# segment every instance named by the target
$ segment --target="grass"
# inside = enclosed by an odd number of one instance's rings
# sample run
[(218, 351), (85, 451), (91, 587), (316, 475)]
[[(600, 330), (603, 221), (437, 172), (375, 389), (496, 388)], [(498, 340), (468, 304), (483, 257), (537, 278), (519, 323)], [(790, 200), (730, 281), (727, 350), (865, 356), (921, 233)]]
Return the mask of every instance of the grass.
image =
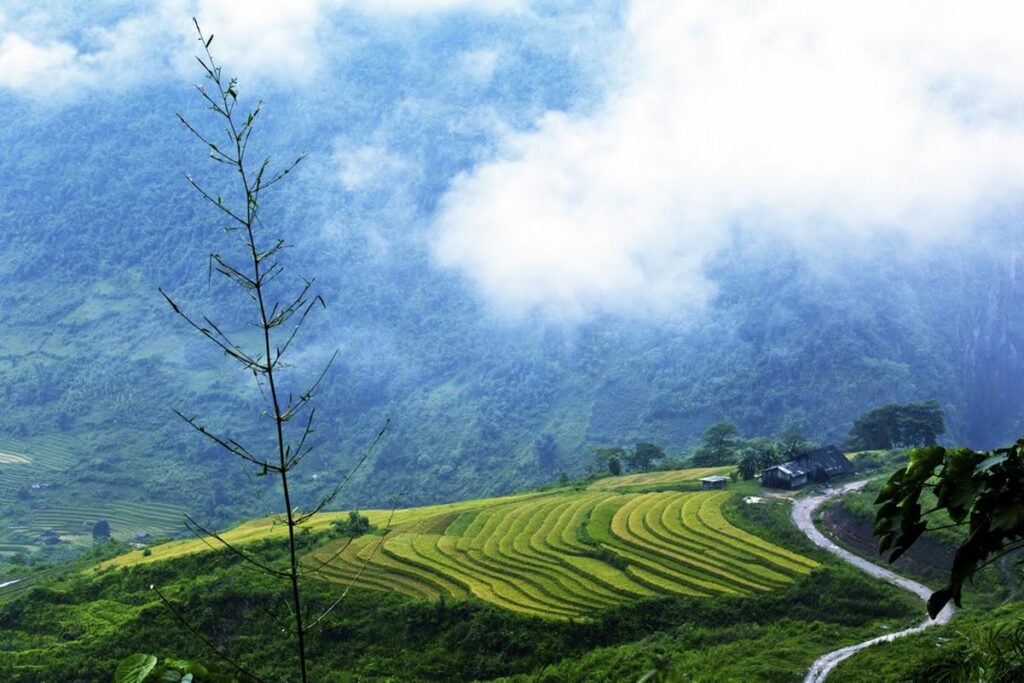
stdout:
[[(664, 491), (637, 493), (632, 490), (645, 485), (657, 489), (669, 484), (692, 480), (722, 471), (720, 467), (615, 477), (615, 484), (583, 490), (558, 490), (391, 511), (376, 510), (363, 512), (379, 530), (391, 523), (385, 534), (334, 539), (302, 557), (304, 568), (323, 580), (374, 590), (392, 591), (427, 600), (473, 597), (509, 610), (556, 620), (585, 619), (603, 609), (629, 601), (659, 595), (702, 597), (720, 594), (742, 596), (782, 588), (813, 569), (817, 563), (733, 526), (722, 516), (721, 507), (735, 495), (728, 491)], [(153, 547), (149, 556), (131, 552), (104, 562), (97, 569), (143, 564), (208, 550), (202, 540), (175, 541)], [(283, 537), (286, 529), (273, 518), (261, 518), (224, 532), (222, 536), (236, 545)], [(315, 519), (310, 529), (323, 531), (347, 513), (329, 513)]]

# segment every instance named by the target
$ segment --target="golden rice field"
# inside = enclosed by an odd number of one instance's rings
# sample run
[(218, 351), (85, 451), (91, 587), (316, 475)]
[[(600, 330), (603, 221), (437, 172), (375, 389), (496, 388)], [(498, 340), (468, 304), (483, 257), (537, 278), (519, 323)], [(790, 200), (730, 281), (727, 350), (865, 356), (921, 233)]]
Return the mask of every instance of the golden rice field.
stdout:
[[(538, 497), (545, 494), (527, 493), (487, 499), (478, 499), (418, 508), (399, 509), (394, 511), (372, 510), (362, 512), (374, 526), (385, 527), (390, 519), (393, 528), (424, 518), (450, 512), (479, 508), (511, 501)], [(192, 538), (163, 543), (150, 548), (150, 555), (144, 555), (141, 550), (128, 553), (103, 562), (95, 568), (101, 570), (110, 567), (127, 566), (171, 559), (181, 556), (210, 551), (210, 546), (206, 540)], [(227, 542), (238, 545), (271, 539), (285, 539), (287, 535), (286, 528), (275, 515), (250, 520), (219, 534)], [(318, 515), (303, 527), (315, 531), (327, 530), (332, 522), (346, 518), (348, 512), (326, 512)]]
[(559, 619), (579, 618), (622, 601), (660, 594), (672, 594), (699, 597), (719, 594), (744, 595), (780, 588), (817, 566), (815, 562), (734, 527), (722, 515), (721, 506), (732, 494), (725, 492), (624, 493), (589, 491), (555, 494), (478, 509), (434, 515), (396, 526), (386, 535), (337, 540), (304, 557), (304, 565), (330, 581), (372, 589), (394, 591), (426, 599), (474, 597), (514, 611)]
[[(396, 592), (421, 599), (476, 598), (510, 610), (552, 619), (577, 619), (622, 602), (655, 595), (709, 596), (718, 595), (748, 595), (780, 588), (809, 573), (818, 563), (733, 526), (723, 515), (722, 506), (733, 494), (728, 491), (623, 491), (618, 484), (609, 490), (561, 491), (525, 494), (412, 509), (365, 512), (379, 529), (391, 523), (388, 533), (336, 539), (301, 558), (304, 569), (314, 577), (359, 588)], [(100, 568), (146, 563), (209, 550), (203, 540), (174, 541), (152, 548), (149, 557), (135, 551), (103, 563)], [(270, 517), (241, 524), (221, 535), (237, 544), (285, 535), (285, 528)], [(717, 468), (635, 476), (627, 486), (691, 480), (721, 471)], [(313, 528), (324, 528), (347, 513), (331, 513), (317, 518)]]
[(735, 468), (731, 466), (721, 466), (681, 470), (650, 472), (608, 477), (598, 480), (589, 486), (589, 490), (611, 490), (623, 488), (672, 486), (685, 482), (695, 482), (701, 478), (716, 475), (725, 476)]

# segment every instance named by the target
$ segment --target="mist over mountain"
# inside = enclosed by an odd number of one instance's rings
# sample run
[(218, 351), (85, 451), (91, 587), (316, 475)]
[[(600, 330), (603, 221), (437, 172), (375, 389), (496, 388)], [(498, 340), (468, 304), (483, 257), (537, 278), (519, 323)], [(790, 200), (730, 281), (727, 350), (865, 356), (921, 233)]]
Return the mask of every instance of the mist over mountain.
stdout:
[(1024, 680), (1020, 569), (1024, 562), (1024, 42), (1024, 6), (1004, 0), (971, 3), (696, 0), (150, 0), (4, 0), (0, 13), (0, 681), (152, 681), (789, 681)]
[[(947, 414), (948, 442), (988, 448), (1016, 438), (1023, 428), (1024, 230), (1021, 226), (1021, 125), (1011, 100), (1020, 83), (1001, 83), (982, 61), (957, 62), (943, 46), (951, 19), (914, 35), (878, 35), (862, 20), (850, 25), (851, 53), (833, 53), (824, 39), (782, 49), (769, 40), (777, 27), (766, 14), (749, 34), (700, 33), (716, 10), (673, 9), (651, 2), (589, 10), (581, 4), (425, 3), (308, 3), (249, 25), (213, 2), (201, 9), (246, 97), (267, 100), (258, 146), (282, 161), (305, 149), (311, 158), (266, 206), (267, 216), (292, 239), (288, 268), (316, 279), (329, 307), (309, 326), (293, 387), (298, 388), (336, 348), (340, 355), (318, 397), (317, 463), (301, 486), (311, 496), (352, 466), (388, 415), (394, 425), (348, 495), (357, 505), (412, 504), (506, 491), (584, 469), (589, 445), (654, 441), (680, 455), (715, 421), (732, 421), (749, 437), (796, 426), (818, 442), (839, 442), (859, 414), (881, 403), (938, 399)], [(182, 178), (186, 171), (204, 179), (215, 171), (177, 123), (173, 113), (199, 114), (181, 59), (189, 53), (190, 3), (165, 2), (137, 14), (115, 3), (69, 18), (49, 5), (4, 10), (1, 61), (0, 258), (0, 430), (21, 440), (73, 435), (82, 461), (80, 480), (111, 495), (175, 501), (189, 495), (223, 520), (250, 513), (260, 488), (178, 422), (170, 408), (209, 416), (210, 424), (248, 432), (258, 414), (258, 394), (174, 319), (156, 291), (161, 285), (191, 307), (244, 325), (221, 287), (207, 284), (208, 253), (219, 226)], [(664, 64), (659, 21), (702, 37), (683, 53), (712, 55), (706, 63)], [(1000, 27), (963, 26), (964, 44), (985, 43), (996, 58), (1017, 54)], [(888, 55), (910, 49), (933, 57), (877, 83)], [(533, 443), (547, 433), (558, 443), (556, 463), (540, 466)], [(833, 36), (839, 20), (812, 15), (805, 21)], [(740, 69), (730, 56), (764, 54), (761, 67)], [(835, 58), (828, 72), (793, 65)]]

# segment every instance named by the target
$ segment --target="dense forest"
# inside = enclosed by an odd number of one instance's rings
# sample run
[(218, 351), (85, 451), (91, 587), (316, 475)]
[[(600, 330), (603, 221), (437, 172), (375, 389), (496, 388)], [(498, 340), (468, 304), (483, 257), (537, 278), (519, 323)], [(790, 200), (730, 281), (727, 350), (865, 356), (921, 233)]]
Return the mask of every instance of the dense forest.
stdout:
[[(793, 426), (820, 442), (840, 442), (857, 416), (880, 404), (937, 398), (946, 414), (948, 441), (987, 448), (1010, 440), (1021, 430), (1019, 397), (1024, 289), (1017, 251), (994, 252), (986, 246), (883, 259), (886, 243), (847, 258), (821, 262), (789, 246), (736, 244), (707, 266), (718, 292), (706, 308), (675, 320), (600, 315), (572, 324), (531, 315), (516, 320), (495, 315), (457, 276), (434, 265), (423, 232), (439, 178), (420, 180), (407, 225), (392, 225), (364, 205), (373, 198), (340, 190), (328, 174), (329, 141), (344, 131), (372, 126), (372, 112), (321, 113), (323, 103), (278, 99), (263, 135), (312, 152), (311, 161), (271, 210), (294, 236), (289, 268), (316, 277), (329, 309), (310, 330), (309, 359), (341, 354), (320, 395), (319, 462), (308, 490), (346, 470), (389, 415), (394, 426), (352, 494), (361, 505), (380, 504), (398, 494), (405, 505), (508, 490), (511, 481), (542, 483), (586, 468), (588, 446), (651, 441), (678, 455), (694, 447), (706, 426), (724, 419), (748, 435), (773, 434)], [(215, 453), (181, 427), (172, 407), (228, 422), (253, 413), (253, 397), (215, 354), (177, 328), (156, 290), (159, 285), (192, 304), (232, 315), (232, 308), (216, 304), (223, 291), (206, 283), (209, 218), (181, 177), (201, 163), (173, 122), (187, 89), (181, 86), (103, 97), (27, 118), (17, 116), (18, 102), (6, 102), (0, 170), (5, 247), (0, 265), (0, 304), (8, 316), (2, 334), (3, 431), (17, 439), (74, 441), (79, 483), (101, 482), (112, 491), (138, 482), (137, 495), (168, 503), (186, 494), (223, 520), (236, 518), (251, 496)], [(442, 134), (443, 118), (404, 132), (408, 143), (452, 156), (435, 162), (452, 175), (480, 153), (478, 140), (437, 147), (430, 136)], [(554, 438), (555, 456), (538, 460), (535, 445), (540, 436)], [(552, 107), (559, 91), (535, 94)], [(387, 97), (387, 82), (366, 85)]]

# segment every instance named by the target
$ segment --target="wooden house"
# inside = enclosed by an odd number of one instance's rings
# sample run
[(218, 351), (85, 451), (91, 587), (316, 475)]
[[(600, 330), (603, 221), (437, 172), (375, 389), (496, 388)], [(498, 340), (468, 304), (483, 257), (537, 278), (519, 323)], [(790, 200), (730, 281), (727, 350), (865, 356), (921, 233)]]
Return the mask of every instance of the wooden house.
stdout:
[(836, 477), (852, 472), (852, 465), (838, 448), (831, 445), (807, 453), (790, 461), (764, 469), (761, 476), (762, 485), (766, 487), (788, 489), (796, 489), (812, 482), (827, 482)]

